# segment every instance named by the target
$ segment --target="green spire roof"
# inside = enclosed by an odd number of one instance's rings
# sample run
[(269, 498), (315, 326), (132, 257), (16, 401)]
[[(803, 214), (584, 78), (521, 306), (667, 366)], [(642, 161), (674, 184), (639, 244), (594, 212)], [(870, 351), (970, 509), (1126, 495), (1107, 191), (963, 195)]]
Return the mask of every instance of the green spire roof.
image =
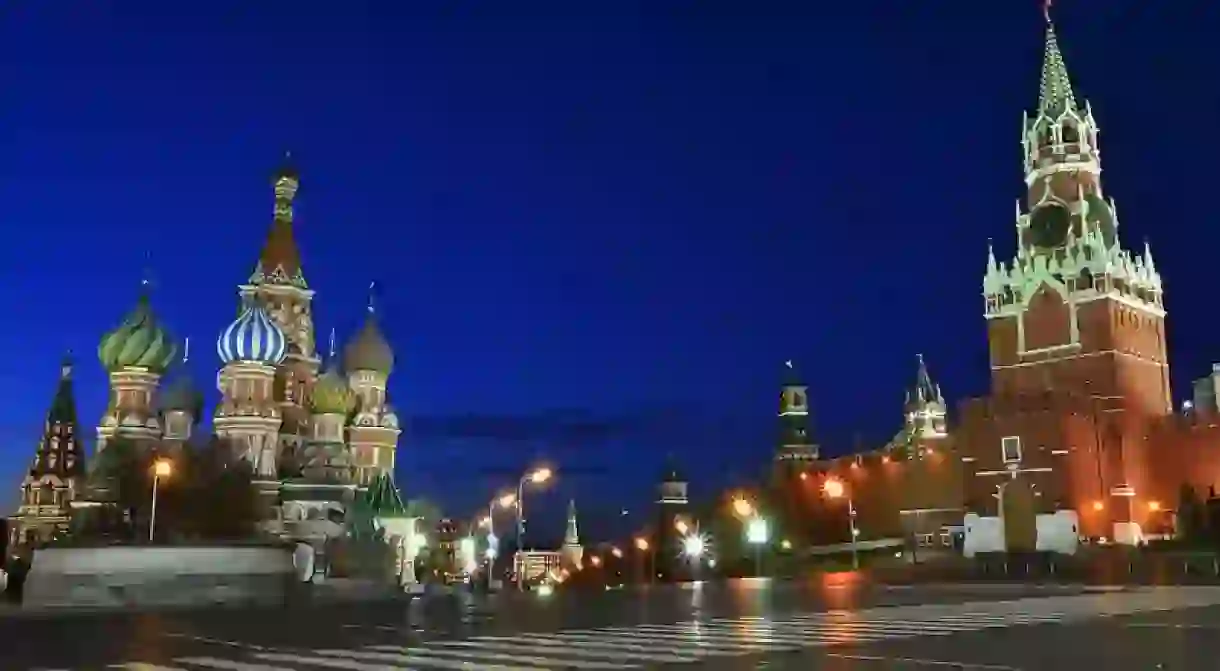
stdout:
[(395, 488), (391, 475), (384, 473), (378, 476), (362, 496), (361, 507), (363, 511), (375, 517), (390, 518), (407, 516), (407, 510), (396, 487)]
[(1040, 88), (1039, 113), (1046, 116), (1057, 116), (1066, 111), (1077, 109), (1074, 95), (1062, 54), (1059, 47), (1053, 23), (1048, 18), (1046, 32), (1044, 57), (1041, 76)]

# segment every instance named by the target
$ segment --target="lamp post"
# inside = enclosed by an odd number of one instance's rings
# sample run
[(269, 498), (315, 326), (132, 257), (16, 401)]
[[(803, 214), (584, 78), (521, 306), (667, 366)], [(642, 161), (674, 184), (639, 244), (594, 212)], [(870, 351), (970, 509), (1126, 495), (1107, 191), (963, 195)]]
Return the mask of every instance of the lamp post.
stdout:
[(650, 584), (654, 581), (656, 574), (655, 555), (650, 553), (650, 544), (646, 538), (642, 537), (637, 537), (634, 542), (636, 548), (641, 554), (641, 568), (648, 571), (648, 578), (647, 582)]
[(859, 570), (859, 558), (857, 540), (859, 534), (856, 524), (856, 512), (852, 498), (841, 481), (833, 478), (826, 480), (822, 489), (829, 498), (846, 498), (849, 520), (849, 528), (853, 570)]
[(524, 557), (522, 553), (524, 549), (525, 517), (524, 519), (523, 504), (524, 491), (526, 483), (544, 483), (554, 475), (551, 469), (544, 467), (525, 473), (519, 481), (516, 496), (517, 547), (519, 562), (517, 568), (517, 584), (520, 591), (524, 591)]
[(153, 465), (153, 476), (151, 499), (151, 507), (149, 527), (149, 542), (151, 543), (154, 539), (156, 520), (158, 492), (159, 488), (159, 480), (163, 477), (169, 477), (172, 472), (172, 466), (171, 462), (165, 459), (157, 459)]
[(753, 504), (744, 498), (733, 499), (732, 506), (734, 514), (745, 522), (746, 526), (745, 530), (746, 540), (753, 548), (755, 575), (761, 578), (762, 570), (762, 559), (761, 555), (762, 547), (769, 539), (769, 526), (766, 519), (762, 518)]
[(746, 532), (747, 542), (754, 547), (755, 573), (757, 577), (762, 577), (762, 547), (769, 541), (769, 527), (767, 520), (756, 515), (751, 518), (748, 523)]

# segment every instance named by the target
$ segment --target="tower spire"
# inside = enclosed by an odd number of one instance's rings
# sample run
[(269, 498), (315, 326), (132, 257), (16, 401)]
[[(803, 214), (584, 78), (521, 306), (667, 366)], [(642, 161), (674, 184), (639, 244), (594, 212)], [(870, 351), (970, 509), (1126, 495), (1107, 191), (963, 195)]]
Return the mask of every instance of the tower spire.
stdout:
[(1045, 0), (1043, 9), (1046, 25), (1044, 56), (1040, 84), (1039, 113), (1044, 116), (1056, 116), (1066, 111), (1077, 109), (1075, 98), (1066, 67), (1058, 42), (1054, 24), (1050, 16), (1051, 0)]
[(577, 524), (577, 514), (574, 499), (570, 499), (568, 508), (567, 525), (564, 543), (567, 546), (575, 546), (580, 545)]
[(375, 299), (377, 287), (376, 281), (371, 281), (368, 288), (367, 304), (366, 308), (368, 313), (371, 315), (376, 313), (376, 301)]
[(329, 338), (328, 359), (333, 362), (336, 356), (336, 331), (333, 326), (330, 331)]
[(184, 338), (184, 345), (183, 354), (181, 362), (184, 366), (189, 363), (190, 347), (190, 340), (189, 336)]
[(284, 162), (273, 176), (274, 214), (272, 229), (265, 243), (256, 268), (250, 279), (250, 285), (269, 284), (288, 285), (303, 289), (308, 288), (301, 271), (300, 257), (293, 232), (294, 214), (293, 204), (299, 188), (299, 174), (291, 163), (291, 154), (286, 152)]

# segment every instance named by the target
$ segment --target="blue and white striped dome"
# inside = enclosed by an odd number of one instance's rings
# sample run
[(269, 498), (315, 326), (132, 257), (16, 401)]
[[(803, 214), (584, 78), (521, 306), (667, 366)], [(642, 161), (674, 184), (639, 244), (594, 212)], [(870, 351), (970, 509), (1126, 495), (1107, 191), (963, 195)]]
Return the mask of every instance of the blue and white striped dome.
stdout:
[(275, 365), (283, 361), (287, 352), (287, 338), (283, 331), (261, 305), (252, 302), (245, 307), (240, 316), (221, 333), (217, 341), (217, 350), (222, 362), (226, 364), (237, 361), (244, 361)]

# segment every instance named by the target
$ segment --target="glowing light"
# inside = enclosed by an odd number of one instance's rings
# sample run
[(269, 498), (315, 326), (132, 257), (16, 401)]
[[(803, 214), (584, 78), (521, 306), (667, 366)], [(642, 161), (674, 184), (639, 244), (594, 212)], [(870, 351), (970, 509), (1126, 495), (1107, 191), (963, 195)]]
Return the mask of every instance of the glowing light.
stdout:
[(498, 553), (495, 547), (490, 547), (485, 550), (484, 554), (486, 559), (493, 562), (496, 558)]
[(823, 485), (823, 490), (826, 495), (831, 498), (841, 498), (845, 493), (845, 488), (842, 482), (834, 478), (830, 478), (825, 481)]
[(1091, 508), (1095, 511), (1099, 511), (1103, 510), (1104, 506), (1103, 502), (1099, 501), (1094, 501)]
[(160, 459), (155, 461), (153, 467), (154, 473), (157, 477), (162, 478), (170, 476), (173, 469), (172, 462), (166, 459)]
[(675, 524), (675, 528), (679, 533), (684, 535), (688, 533), (689, 529), (689, 525), (683, 520), (677, 520)]
[(623, 555), (622, 550), (617, 547), (613, 547), (611, 550), (612, 555), (617, 558), (621, 558)]
[(733, 509), (735, 514), (741, 517), (751, 517), (754, 513), (754, 507), (750, 502), (742, 498), (738, 498), (733, 500)]
[(537, 590), (537, 594), (541, 597), (550, 597), (553, 593), (553, 587), (547, 584), (543, 584), (538, 586)]
[(527, 479), (534, 483), (542, 483), (548, 481), (553, 475), (553, 471), (549, 468), (544, 467), (536, 470), (529, 474), (528, 473)]
[(1149, 510), (1155, 512), (1161, 510), (1161, 504), (1157, 501), (1149, 501), (1148, 506)]
[(808, 479), (808, 474), (802, 471), (799, 475), (800, 480), (804, 481)]
[(784, 550), (792, 550), (792, 545), (791, 540), (785, 539), (781, 541), (781, 548)]
[(683, 541), (683, 551), (685, 555), (692, 558), (696, 558), (701, 556), (705, 550), (705, 543), (702, 537), (696, 534), (692, 534), (685, 537)]
[(647, 551), (649, 548), (649, 544), (647, 540), (643, 538), (636, 538), (635, 541), (635, 546), (638, 550), (643, 551)]
[(600, 566), (602, 562), (601, 558), (597, 556), (593, 556), (590, 561), (592, 566), (596, 567)]
[(754, 517), (748, 522), (746, 534), (748, 542), (752, 544), (763, 544), (767, 542), (769, 538), (769, 526), (766, 520), (760, 517)]
[(497, 500), (497, 504), (501, 507), (507, 508), (513, 506), (516, 502), (516, 496), (510, 493), (500, 496)]

